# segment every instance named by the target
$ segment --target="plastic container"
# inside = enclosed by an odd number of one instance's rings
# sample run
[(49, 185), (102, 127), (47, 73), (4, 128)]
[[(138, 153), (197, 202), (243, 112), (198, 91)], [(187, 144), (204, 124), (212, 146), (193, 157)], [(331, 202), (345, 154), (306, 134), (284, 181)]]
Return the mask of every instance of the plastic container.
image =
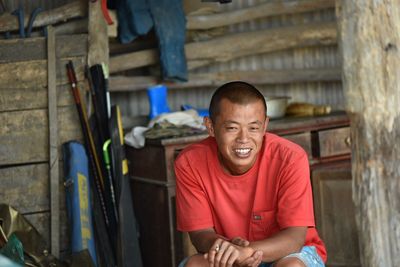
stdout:
[(167, 94), (167, 87), (161, 84), (159, 85), (152, 86), (147, 89), (148, 98), (149, 98), (150, 111), (149, 118), (151, 119), (163, 113), (167, 113), (171, 111), (168, 105)]
[(288, 104), (290, 97), (286, 96), (272, 96), (270, 97), (265, 97), (266, 102), (267, 106), (267, 116), (272, 119), (274, 119), (281, 118), (285, 116), (286, 108)]

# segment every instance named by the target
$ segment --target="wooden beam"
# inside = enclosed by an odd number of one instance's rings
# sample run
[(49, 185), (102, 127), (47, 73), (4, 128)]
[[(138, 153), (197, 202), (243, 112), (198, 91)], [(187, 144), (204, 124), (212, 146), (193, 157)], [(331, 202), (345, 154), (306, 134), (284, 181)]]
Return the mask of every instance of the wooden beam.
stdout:
[[(46, 46), (46, 37), (36, 37), (34, 38), (18, 39), (0, 40), (0, 63), (7, 63), (23, 61), (38, 60), (42, 60), (47, 59)], [(87, 54), (88, 46), (88, 34), (76, 34), (74, 35), (64, 35), (56, 36), (56, 43), (57, 57), (62, 58), (84, 56)]]
[[(0, 64), (0, 89), (7, 88), (35, 88), (47, 86), (47, 60), (33, 60), (31, 61)], [(69, 58), (61, 59), (57, 61), (57, 85), (69, 84), (69, 82), (66, 71), (66, 63), (70, 60), (72, 60), (76, 71), (78, 80), (83, 80), (86, 63), (86, 57), (77, 57), (73, 58)]]
[(209, 15), (187, 15), (187, 22), (186, 26), (188, 30), (203, 30), (218, 27), (226, 26), (247, 21), (266, 17), (297, 13), (312, 11), (329, 8), (334, 8), (335, 4), (335, 0), (307, 0), (299, 1), (277, 1), (265, 3), (229, 12), (218, 13)]
[[(216, 38), (208, 41), (185, 44), (185, 52), (189, 69), (191, 69), (216, 62), (222, 62), (231, 60), (239, 57), (270, 52), (298, 47), (302, 47), (320, 45), (330, 45), (336, 43), (337, 34), (336, 27), (336, 23), (321, 23), (315, 24), (280, 28), (249, 32), (238, 33)], [(158, 54), (156, 49), (149, 49), (138, 52), (130, 53), (113, 57), (110, 58), (110, 73), (114, 73), (130, 69), (151, 65), (158, 62)]]
[[(45, 11), (38, 14), (33, 24), (33, 28), (45, 26), (67, 21), (68, 20), (74, 18), (87, 16), (87, 1), (76, 1), (64, 5), (60, 7)], [(5, 13), (0, 16), (0, 32), (14, 31), (19, 29), (19, 25), (17, 16), (12, 15), (9, 13)], [(28, 26), (28, 19), (25, 19), (24, 29)], [(31, 14), (25, 14), (24, 17), (29, 18)]]
[[(3, 190), (0, 190), (0, 199), (2, 199), (2, 203), (12, 205), (14, 208), (23, 213), (30, 212), (36, 212), (50, 210), (50, 204), (49, 179), (48, 175), (49, 171), (48, 163), (39, 163), (37, 164), (32, 164), (15, 166), (0, 168), (0, 174)], [(60, 192), (60, 209), (65, 209), (65, 189), (62, 181), (61, 180), (58, 187)], [(60, 163), (59, 174), (61, 178), (63, 175), (63, 163), (60, 159), (59, 165)]]
[[(341, 70), (338, 68), (333, 68), (329, 69), (302, 69), (280, 70), (237, 71), (195, 74), (189, 74), (189, 81), (184, 83), (168, 83), (167, 85), (169, 89), (175, 89), (214, 86), (233, 80), (241, 80), (249, 82), (253, 84), (285, 84), (299, 82), (312, 82), (341, 81)], [(151, 76), (135, 76), (131, 77), (125, 76), (112, 76), (109, 81), (110, 83), (110, 92), (137, 91), (144, 90), (150, 86), (157, 84), (161, 82), (159, 77)]]
[(89, 38), (88, 61), (88, 65), (91, 66), (104, 63), (107, 67), (109, 63), (109, 48), (108, 41), (107, 24), (104, 18), (101, 7), (102, 4), (101, 1), (89, 1), (89, 19), (88, 24)]
[(72, 20), (55, 26), (55, 29), (56, 35), (66, 35), (83, 34), (87, 34), (88, 32), (88, 18), (84, 17), (86, 18)]
[[(0, 113), (0, 165), (6, 165), (39, 162), (44, 162), (49, 160), (48, 150), (49, 150), (48, 138), (49, 138), (48, 132), (47, 109), (34, 110), (7, 112)], [(59, 140), (59, 144), (73, 139), (82, 140), (82, 135), (77, 112), (75, 106), (64, 107), (59, 109), (58, 118)]]
[[(37, 109), (46, 109), (48, 106), (48, 99), (47, 88), (43, 87), (29, 88), (14, 88), (5, 88), (1, 89), (0, 94), (0, 112), (9, 111), (19, 111)], [(75, 104), (69, 84), (63, 85), (57, 85), (57, 106), (60, 107), (70, 106)], [(79, 88), (81, 91), (81, 95), (84, 95), (89, 90), (89, 86), (87, 80), (79, 82)]]
[(400, 266), (400, 227), (400, 170), (399, 166), (400, 158), (400, 62), (400, 6), (397, 0), (376, 1), (372, 0), (359, 1), (355, 0), (337, 1), (340, 33), (339, 47), (341, 48), (343, 65), (343, 82), (348, 112), (351, 116), (353, 195), (353, 200), (355, 204), (360, 245), (361, 265), (366, 267), (375, 266)]

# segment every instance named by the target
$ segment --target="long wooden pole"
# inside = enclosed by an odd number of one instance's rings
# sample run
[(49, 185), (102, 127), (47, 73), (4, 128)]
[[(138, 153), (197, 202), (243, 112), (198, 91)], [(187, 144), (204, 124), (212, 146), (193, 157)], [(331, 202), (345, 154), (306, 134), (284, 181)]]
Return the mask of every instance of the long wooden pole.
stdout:
[[(64, 22), (67, 20), (78, 17), (87, 17), (87, 1), (75, 1), (54, 9), (42, 12), (38, 14), (33, 24), (34, 28), (58, 23), (59, 22)], [(14, 31), (19, 29), (18, 18), (10, 13), (5, 13), (0, 16), (0, 32)], [(24, 24), (25, 29), (28, 24), (28, 19), (25, 19)], [(25, 18), (29, 18), (31, 14), (24, 14)]]
[[(298, 47), (321, 45), (331, 45), (336, 43), (337, 34), (336, 23), (319, 23), (321, 24), (306, 25), (240, 33), (219, 37), (209, 41), (185, 44), (185, 53), (189, 69), (193, 69), (202, 66), (216, 62), (221, 62), (244, 56), (270, 52)], [(158, 54), (156, 49), (143, 50), (143, 51), (124, 54), (110, 58), (110, 73), (114, 73), (130, 69), (151, 65), (158, 62)]]
[(340, 38), (339, 44), (343, 61), (343, 82), (348, 112), (351, 116), (352, 155), (353, 199), (356, 209), (356, 218), (360, 243), (361, 265), (366, 267), (379, 266), (400, 266), (400, 170), (399, 166), (400, 158), (400, 36), (400, 6), (398, 0), (377, 1), (373, 0), (338, 0), (337, 4)]
[[(168, 84), (168, 89), (178, 89), (198, 87), (215, 86), (233, 80), (241, 80), (249, 82), (256, 85), (259, 84), (285, 84), (297, 82), (306, 82), (341, 81), (341, 68), (331, 68), (329, 69), (295, 69), (273, 70), (243, 71), (214, 72), (210, 73), (194, 74), (189, 74), (188, 82), (184, 83), (174, 83)], [(131, 77), (127, 76), (113, 76), (109, 78), (110, 84), (110, 91), (114, 92), (131, 91), (138, 91), (147, 89), (149, 86), (154, 85), (160, 82), (160, 78), (153, 76), (135, 76)]]
[(246, 8), (239, 9), (234, 11), (205, 15), (188, 15), (186, 27), (189, 30), (203, 30), (218, 27), (231, 25), (233, 24), (266, 17), (312, 11), (329, 8), (333, 8), (335, 5), (335, 0), (304, 0), (300, 1), (296, 0), (292, 1), (283, 1), (279, 0), (279, 1), (264, 3)]

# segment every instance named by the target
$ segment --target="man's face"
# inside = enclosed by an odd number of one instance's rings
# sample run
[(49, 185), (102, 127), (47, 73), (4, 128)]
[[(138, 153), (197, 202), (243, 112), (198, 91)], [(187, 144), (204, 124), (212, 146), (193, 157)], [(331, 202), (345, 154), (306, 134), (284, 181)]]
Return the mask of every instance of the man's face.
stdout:
[(243, 105), (233, 103), (226, 99), (222, 99), (220, 103), (220, 113), (213, 122), (207, 117), (205, 121), (209, 135), (215, 137), (218, 146), (219, 154), (219, 159), (225, 171), (233, 175), (243, 174), (252, 167), (256, 160), (263, 143), (263, 137), (267, 127), (268, 121), (262, 101), (258, 101)]

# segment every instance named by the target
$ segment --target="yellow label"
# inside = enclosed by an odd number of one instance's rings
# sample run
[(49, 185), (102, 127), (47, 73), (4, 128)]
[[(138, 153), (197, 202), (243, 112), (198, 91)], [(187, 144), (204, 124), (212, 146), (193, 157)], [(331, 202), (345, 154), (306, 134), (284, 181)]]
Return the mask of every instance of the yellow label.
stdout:
[(127, 159), (124, 159), (122, 162), (122, 169), (123, 175), (126, 175), (128, 172), (128, 163)]
[(81, 228), (82, 244), (83, 248), (87, 248), (88, 246), (88, 242), (91, 237), (89, 217), (89, 210), (88, 187), (87, 177), (80, 173), (78, 173), (78, 180), (79, 200), (80, 212)]

